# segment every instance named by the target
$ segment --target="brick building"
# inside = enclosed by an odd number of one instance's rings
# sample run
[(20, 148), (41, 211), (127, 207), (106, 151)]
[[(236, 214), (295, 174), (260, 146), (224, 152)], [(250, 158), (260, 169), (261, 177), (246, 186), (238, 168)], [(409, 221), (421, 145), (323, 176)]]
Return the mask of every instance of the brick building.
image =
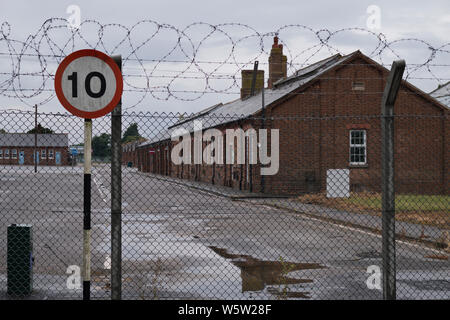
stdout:
[[(0, 165), (34, 165), (34, 158), (35, 134), (19, 133), (0, 133)], [(37, 157), (36, 157), (38, 165), (59, 165), (64, 166), (69, 164), (68, 134), (64, 133), (59, 134), (37, 134)]]
[[(252, 73), (247, 70), (242, 71), (241, 98), (228, 103), (215, 105), (177, 123), (139, 147), (137, 155), (138, 168), (142, 171), (207, 182), (245, 190), (275, 194), (298, 194), (324, 191), (326, 187), (326, 174), (329, 169), (349, 169), (350, 183), (352, 191), (380, 191), (381, 167), (381, 141), (380, 122), (381, 100), (389, 70), (358, 51), (344, 56), (337, 54), (302, 69), (287, 77), (286, 58), (283, 54), (283, 48), (275, 37), (269, 60), (268, 86), (264, 91), (264, 108), (262, 102), (264, 78), (260, 70), (256, 78), (256, 94), (249, 96)], [(395, 117), (395, 131), (396, 191), (402, 193), (449, 194), (450, 125), (449, 108), (429, 95), (403, 80), (394, 109)], [(204, 164), (183, 163), (176, 165), (170, 160), (171, 152), (178, 142), (170, 139), (172, 131), (182, 128), (189, 130), (193, 142), (194, 121), (201, 121), (203, 133), (208, 128), (219, 129), (226, 137), (226, 129), (242, 129), (245, 133), (252, 129), (279, 129), (279, 169), (277, 174), (264, 176), (260, 174), (261, 164), (252, 164), (248, 156), (249, 138), (245, 138), (245, 164)], [(229, 147), (225, 144), (222, 151), (224, 156), (229, 155), (233, 158), (239, 153), (235, 146)], [(208, 144), (203, 141), (202, 148)]]
[(137, 147), (137, 166), (139, 171), (148, 172), (166, 175), (171, 175), (171, 170), (173, 165), (170, 160), (170, 154), (172, 143), (171, 144), (170, 134), (168, 130), (163, 130), (155, 136), (149, 139), (145, 142), (141, 144)]
[(133, 167), (137, 167), (137, 147), (145, 142), (147, 139), (143, 138), (139, 138), (139, 139), (125, 143), (122, 144), (122, 164), (127, 166), (130, 162)]

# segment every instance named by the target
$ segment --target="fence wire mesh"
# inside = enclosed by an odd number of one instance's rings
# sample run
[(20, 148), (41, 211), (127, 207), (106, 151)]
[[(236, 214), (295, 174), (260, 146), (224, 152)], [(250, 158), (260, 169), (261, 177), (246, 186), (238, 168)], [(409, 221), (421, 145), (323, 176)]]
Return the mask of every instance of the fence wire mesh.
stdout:
[[(87, 20), (74, 29), (68, 27), (66, 19), (50, 18), (26, 38), (17, 37), (7, 21), (0, 26), (0, 94), (2, 109), (0, 116), (0, 298), (53, 299), (82, 299), (84, 120), (67, 114), (45, 112), (53, 109), (55, 68), (69, 53), (82, 48), (100, 50), (109, 55), (121, 54), (124, 86), (122, 125), (122, 298), (127, 299), (381, 299), (383, 263), (382, 236), (382, 119), (380, 105), (391, 60), (406, 58), (405, 75), (394, 110), (394, 161), (395, 219), (396, 249), (396, 296), (401, 299), (450, 299), (450, 290), (449, 92), (448, 43), (433, 44), (419, 38), (389, 39), (386, 35), (361, 28), (317, 29), (297, 24), (262, 33), (243, 23), (210, 24), (197, 21), (182, 28), (143, 19), (131, 26)], [(92, 299), (111, 299), (111, 269), (115, 266), (111, 256), (111, 115), (93, 121), (91, 295)], [(176, 110), (195, 110), (211, 97), (239, 99), (217, 104), (195, 114), (168, 112)], [(354, 52), (348, 52), (350, 38)], [(33, 106), (37, 113), (26, 111)]]
[[(125, 113), (122, 117), (122, 224), (122, 295), (124, 299), (381, 299), (382, 246), (381, 237), (381, 116), (376, 113), (363, 115), (299, 117), (284, 111), (283, 107), (258, 116), (214, 115), (187, 115), (156, 113)], [(36, 134), (34, 112), (1, 112), (0, 157), (1, 180), (0, 191), (0, 292), (1, 298), (12, 298), (6, 290), (14, 290), (16, 298), (51, 299), (80, 299), (82, 295), (80, 273), (83, 243), (83, 120), (66, 114), (38, 113)], [(395, 116), (395, 177), (397, 297), (401, 299), (450, 299), (449, 256), (450, 199), (449, 190), (449, 116), (439, 110), (432, 114), (407, 114)], [(111, 116), (93, 120), (92, 253), (91, 298), (108, 300), (111, 295), (111, 184), (110, 146)], [(262, 175), (262, 168), (276, 168), (275, 174)], [(195, 163), (196, 156), (202, 155), (201, 163)], [(218, 143), (214, 149), (207, 149), (212, 143)], [(260, 162), (264, 155), (271, 161)], [(178, 137), (171, 137), (178, 128)]]

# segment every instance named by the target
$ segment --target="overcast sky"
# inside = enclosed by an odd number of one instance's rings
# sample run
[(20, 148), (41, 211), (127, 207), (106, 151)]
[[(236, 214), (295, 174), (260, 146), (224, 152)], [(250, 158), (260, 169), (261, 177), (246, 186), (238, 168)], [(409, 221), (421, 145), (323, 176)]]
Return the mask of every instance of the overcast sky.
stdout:
[[(201, 45), (196, 60), (209, 61), (224, 61), (233, 53), (237, 62), (250, 62), (239, 67), (251, 68), (252, 61), (258, 59), (267, 76), (267, 51), (271, 43), (271, 33), (286, 25), (303, 25), (315, 30), (328, 29), (333, 32), (344, 28), (368, 28), (367, 22), (371, 15), (366, 10), (373, 4), (380, 9), (379, 29), (370, 29), (375, 33), (383, 33), (388, 41), (405, 38), (418, 38), (426, 43), (411, 40), (395, 43), (391, 48), (411, 66), (426, 62), (430, 57), (429, 45), (437, 49), (450, 42), (450, 0), (436, 1), (281, 1), (211, 1), (139, 1), (135, 0), (119, 1), (41, 1), (13, 0), (0, 2), (0, 20), (9, 24), (11, 29), (7, 38), (24, 41), (30, 35), (34, 35), (46, 19), (54, 17), (68, 18), (67, 8), (72, 4), (80, 7), (81, 21), (93, 19), (103, 24), (115, 23), (131, 27), (140, 20), (147, 19), (182, 29), (195, 22), (202, 22), (211, 24), (238, 23), (246, 26), (225, 27), (226, 33), (217, 32)], [(213, 76), (226, 76), (227, 80), (212, 80), (209, 87), (226, 93), (191, 94), (178, 93), (179, 98), (189, 99), (200, 98), (189, 102), (167, 96), (167, 92), (154, 92), (157, 99), (148, 94), (140, 101), (143, 96), (138, 92), (125, 92), (123, 98), (124, 108), (137, 111), (194, 112), (218, 102), (225, 102), (237, 98), (239, 89), (229, 77), (240, 74), (238, 66), (231, 64), (222, 65), (216, 70), (217, 64), (205, 64), (202, 70), (190, 67), (169, 87), (175, 91), (205, 91), (204, 72)], [(186, 65), (173, 62), (156, 65), (151, 60), (157, 60), (163, 57), (177, 41), (177, 33), (164, 29), (140, 49), (135, 57), (148, 60), (141, 65), (136, 61), (129, 60), (123, 65), (127, 89), (131, 85), (140, 88), (147, 87), (145, 72), (151, 72), (150, 87), (160, 86), (164, 88)], [(288, 69), (291, 73), (303, 63), (310, 63), (330, 55), (333, 51), (325, 48), (311, 57), (310, 52), (299, 54), (304, 50), (320, 43), (312, 32), (296, 27), (282, 29), (279, 37), (285, 44), (285, 54), (297, 64)], [(58, 112), (65, 111), (52, 94), (53, 82), (49, 80), (43, 85), (47, 90), (35, 97), (20, 100), (10, 91), (2, 91), (0, 98), (0, 108), (19, 108), (28, 109), (35, 103), (41, 103), (40, 110)], [(336, 50), (344, 54), (359, 49), (368, 55), (378, 44), (377, 37), (364, 32), (345, 31), (334, 36), (330, 43)], [(434, 79), (420, 79), (435, 76), (445, 83), (450, 76), (450, 67), (431, 66), (429, 70), (424, 66), (411, 74), (413, 84), (428, 92), (435, 88), (439, 82)], [(5, 55), (0, 56), (0, 92), (8, 87), (8, 74), (16, 61)], [(125, 33), (120, 27), (114, 26), (104, 30), (105, 49), (112, 50)], [(205, 25), (194, 25), (185, 31), (194, 45), (198, 45), (200, 41), (211, 29)], [(155, 29), (149, 22), (135, 29), (131, 39), (136, 46), (150, 36)], [(239, 42), (233, 52), (227, 35), (235, 41), (256, 32), (269, 35), (263, 39), (265, 52), (261, 53), (260, 41), (254, 37)], [(49, 36), (58, 45), (64, 44), (72, 33), (66, 28), (59, 28)], [(33, 57), (21, 60), (21, 72), (35, 72), (42, 69)], [(14, 80), (14, 88), (20, 86), (34, 88), (42, 85), (42, 80), (23, 78)], [(98, 36), (93, 24), (83, 24), (81, 30), (83, 35), (94, 43)], [(450, 53), (438, 52), (431, 64), (450, 64)], [(121, 54), (126, 57), (131, 51), (130, 46), (124, 43), (108, 54)], [(389, 50), (375, 60), (388, 64), (396, 57)], [(175, 50), (166, 60), (187, 60), (180, 50)], [(47, 59), (47, 71), (53, 73), (57, 66), (57, 60)], [(4, 39), (0, 43), (0, 52), (8, 52), (8, 44)], [(51, 53), (51, 45), (43, 45), (41, 54)], [(75, 50), (88, 46), (80, 41), (75, 43)], [(70, 53), (68, 46), (64, 51), (65, 55)], [(8, 43), (18, 49), (21, 45)], [(4, 24), (3, 33), (9, 32)], [(326, 37), (327, 33), (322, 31), (321, 36)], [(442, 50), (450, 50), (448, 45)], [(14, 95), (9, 99), (6, 94)], [(55, 25), (62, 24), (56, 20)]]

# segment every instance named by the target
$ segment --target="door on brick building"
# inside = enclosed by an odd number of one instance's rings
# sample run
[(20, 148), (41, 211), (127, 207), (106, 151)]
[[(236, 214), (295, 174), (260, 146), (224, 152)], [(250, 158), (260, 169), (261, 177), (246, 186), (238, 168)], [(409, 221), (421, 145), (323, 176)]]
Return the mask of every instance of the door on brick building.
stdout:
[(245, 139), (245, 160), (246, 172), (245, 177), (246, 175), (246, 180), (247, 186), (250, 182), (250, 163), (251, 159), (250, 144), (250, 136), (246, 136)]
[(20, 151), (19, 154), (19, 164), (22, 165), (24, 164), (24, 151)]
[(165, 175), (169, 175), (169, 155), (168, 146), (166, 146), (165, 149), (165, 160), (164, 164), (165, 168), (164, 169), (165, 171)]
[(61, 152), (57, 152), (59, 151), (55, 152), (55, 161), (56, 165), (60, 165), (61, 163)]
[(33, 161), (37, 164), (39, 164), (39, 150), (38, 152), (37, 150), (33, 156)]
[(247, 135), (245, 138), (245, 170), (246, 182), (248, 187), (251, 188), (252, 179), (251, 174), (252, 176), (252, 170), (251, 165), (253, 164), (254, 152), (255, 152), (253, 143), (255, 142), (253, 135)]

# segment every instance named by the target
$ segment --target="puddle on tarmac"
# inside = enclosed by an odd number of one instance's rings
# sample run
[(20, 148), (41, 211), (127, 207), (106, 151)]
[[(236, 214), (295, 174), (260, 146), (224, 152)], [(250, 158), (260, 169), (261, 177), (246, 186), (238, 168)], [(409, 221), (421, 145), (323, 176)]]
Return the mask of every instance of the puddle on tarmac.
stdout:
[[(210, 246), (209, 248), (219, 255), (230, 260), (235, 266), (239, 267), (241, 271), (242, 287), (242, 292), (251, 291), (262, 291), (268, 286), (280, 285), (286, 288), (289, 284), (312, 283), (312, 279), (303, 279), (288, 277), (287, 274), (294, 271), (312, 269), (320, 269), (325, 267), (316, 263), (297, 263), (285, 261), (266, 261), (260, 260), (248, 255), (233, 254), (228, 253), (226, 249)], [(268, 287), (268, 292), (274, 295), (295, 298), (309, 298), (308, 292), (296, 292), (288, 290), (279, 290), (274, 287)]]
[(268, 287), (267, 290), (270, 293), (278, 297), (283, 298), (297, 298), (310, 299), (309, 292), (286, 291), (281, 290), (281, 292), (278, 288), (272, 287)]

